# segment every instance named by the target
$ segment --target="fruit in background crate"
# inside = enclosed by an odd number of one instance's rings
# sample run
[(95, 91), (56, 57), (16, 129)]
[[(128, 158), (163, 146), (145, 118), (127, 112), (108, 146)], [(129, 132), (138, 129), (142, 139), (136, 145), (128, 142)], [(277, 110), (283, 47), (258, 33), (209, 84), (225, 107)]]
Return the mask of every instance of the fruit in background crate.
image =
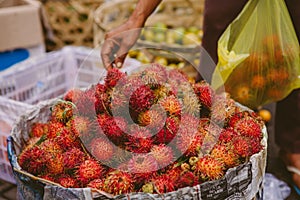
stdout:
[[(228, 103), (233, 101), (228, 95), (215, 93), (207, 82), (193, 84), (185, 74), (177, 70), (170, 70), (156, 63), (148, 66), (144, 71), (134, 73), (130, 76), (116, 69), (108, 71), (103, 83), (94, 84), (81, 92), (83, 98), (89, 99), (93, 96), (97, 101), (104, 93), (112, 97), (112, 92), (119, 93), (123, 92), (127, 101), (129, 116), (114, 116), (113, 107), (99, 110), (94, 109), (94, 115), (88, 115), (75, 112), (70, 116), (68, 111), (60, 108), (70, 108), (66, 105), (72, 105), (73, 111), (77, 111), (78, 104), (90, 101), (69, 97), (70, 91), (65, 99), (75, 100), (66, 102), (59, 101), (53, 105), (48, 121), (39, 129), (40, 122), (33, 123), (31, 132), (36, 129), (40, 138), (36, 140), (36, 134), (30, 134), (33, 142), (26, 147), (18, 157), (18, 161), (22, 169), (39, 177), (51, 180), (65, 187), (91, 187), (115, 195), (141, 191), (153, 193), (161, 193), (170, 192), (186, 186), (192, 186), (207, 181), (221, 179), (229, 168), (247, 162), (252, 155), (260, 151), (263, 147), (260, 143), (263, 136), (261, 120), (249, 111), (243, 111), (239, 106)], [(221, 123), (216, 124), (212, 120), (215, 112), (214, 102), (225, 99), (224, 111), (230, 104), (230, 109), (224, 115), (224, 127), (219, 127)], [(185, 97), (194, 95), (199, 105), (192, 112), (185, 107), (185, 103), (192, 100)], [(51, 134), (45, 132), (43, 127), (46, 123), (54, 128)], [(66, 135), (71, 137), (67, 140), (62, 140)], [(201, 113), (205, 106), (205, 117)], [(112, 98), (107, 98), (103, 101), (112, 101)], [(125, 96), (132, 92), (131, 96)], [(110, 106), (115, 105), (108, 102)], [(158, 105), (154, 109), (153, 105)], [(232, 109), (236, 113), (231, 113)], [(67, 114), (63, 114), (65, 110)]]
[(172, 46), (173, 45), (179, 45), (183, 46), (188, 45), (196, 45), (194, 46), (201, 44), (201, 40), (203, 35), (203, 31), (199, 28), (195, 26), (187, 27), (189, 28), (181, 27), (173, 27), (167, 26), (167, 24), (161, 22), (157, 22), (151, 27), (145, 27), (141, 34), (140, 39), (142, 41), (151, 42), (159, 44), (165, 43)]

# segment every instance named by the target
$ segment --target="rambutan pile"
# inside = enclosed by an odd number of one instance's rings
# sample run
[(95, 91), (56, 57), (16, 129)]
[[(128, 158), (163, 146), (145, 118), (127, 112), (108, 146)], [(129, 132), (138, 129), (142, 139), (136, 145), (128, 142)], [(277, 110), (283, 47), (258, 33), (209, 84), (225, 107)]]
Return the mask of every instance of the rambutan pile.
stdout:
[(239, 165), (248, 161), (252, 155), (261, 151), (264, 147), (261, 143), (263, 136), (263, 122), (254, 112), (242, 110), (230, 97), (228, 93), (217, 93), (205, 82), (191, 83), (185, 74), (176, 70), (167, 70), (158, 64), (148, 65), (144, 72), (136, 72), (130, 76), (116, 69), (109, 70), (103, 83), (98, 83), (84, 90), (74, 89), (69, 91), (51, 107), (51, 114), (46, 122), (32, 122), (29, 138), (25, 147), (18, 157), (18, 161), (22, 169), (42, 179), (54, 182), (68, 188), (88, 187), (114, 195), (124, 194), (134, 192), (164, 193), (173, 191), (183, 187), (194, 186), (210, 180), (216, 180), (223, 177), (228, 169)]

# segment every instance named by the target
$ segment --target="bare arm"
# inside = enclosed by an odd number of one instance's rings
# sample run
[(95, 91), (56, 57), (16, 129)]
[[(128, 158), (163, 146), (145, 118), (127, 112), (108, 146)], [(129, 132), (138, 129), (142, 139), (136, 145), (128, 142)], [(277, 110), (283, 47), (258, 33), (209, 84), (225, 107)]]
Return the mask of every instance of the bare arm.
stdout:
[(129, 49), (134, 45), (140, 35), (141, 29), (144, 25), (147, 19), (159, 4), (163, 0), (139, 0), (137, 4), (135, 9), (129, 18), (125, 23), (110, 31), (106, 34), (104, 43), (101, 50), (101, 57), (103, 62), (106, 69), (114, 68), (115, 66), (120, 68), (122, 66)]

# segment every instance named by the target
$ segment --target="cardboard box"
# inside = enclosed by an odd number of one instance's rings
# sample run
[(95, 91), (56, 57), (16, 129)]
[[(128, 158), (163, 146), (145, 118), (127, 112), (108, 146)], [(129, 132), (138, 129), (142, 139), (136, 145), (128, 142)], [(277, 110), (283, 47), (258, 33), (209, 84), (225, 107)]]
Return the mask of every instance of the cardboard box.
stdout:
[(40, 12), (41, 6), (40, 2), (32, 0), (0, 0), (0, 25), (1, 29), (0, 34), (0, 52), (3, 51), (10, 50), (18, 48), (26, 48), (39, 45), (44, 44), (43, 35)]

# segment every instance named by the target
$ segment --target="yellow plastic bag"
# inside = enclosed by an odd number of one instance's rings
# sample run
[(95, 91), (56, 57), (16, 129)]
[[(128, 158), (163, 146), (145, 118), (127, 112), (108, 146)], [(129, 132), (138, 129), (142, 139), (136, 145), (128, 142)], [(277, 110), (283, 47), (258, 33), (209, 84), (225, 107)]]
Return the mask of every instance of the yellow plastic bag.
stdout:
[(283, 0), (249, 0), (240, 14), (228, 27), (218, 41), (218, 57), (219, 61), (213, 74), (212, 81), (212, 87), (218, 89), (225, 86), (225, 91), (229, 93), (237, 101), (253, 109), (257, 108), (258, 106), (284, 99), (292, 90), (300, 87), (299, 43), (287, 8)]

